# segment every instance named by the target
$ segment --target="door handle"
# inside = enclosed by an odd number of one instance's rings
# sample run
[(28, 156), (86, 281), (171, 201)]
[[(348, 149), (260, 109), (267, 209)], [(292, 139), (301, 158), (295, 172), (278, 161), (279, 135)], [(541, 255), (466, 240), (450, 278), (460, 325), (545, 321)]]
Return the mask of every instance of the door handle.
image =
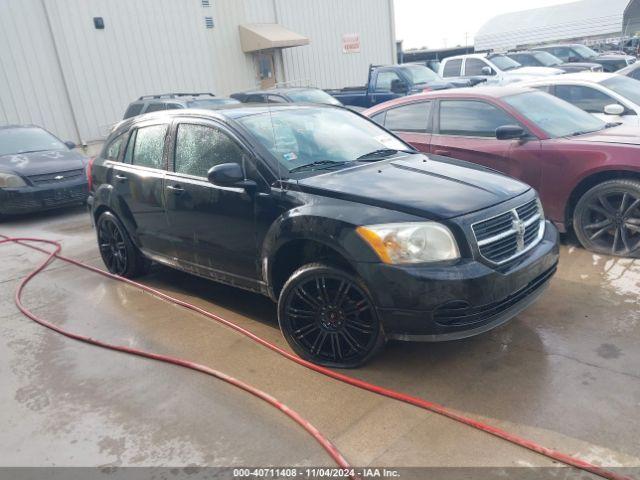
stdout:
[(435, 155), (448, 156), (450, 155), (450, 151), (442, 149), (435, 149), (434, 152)]
[(117, 174), (116, 173), (115, 178), (118, 182), (126, 182), (128, 179), (129, 178), (123, 175)]
[(178, 185), (168, 185), (166, 188), (176, 195), (178, 195), (185, 191), (184, 190), (184, 189)]

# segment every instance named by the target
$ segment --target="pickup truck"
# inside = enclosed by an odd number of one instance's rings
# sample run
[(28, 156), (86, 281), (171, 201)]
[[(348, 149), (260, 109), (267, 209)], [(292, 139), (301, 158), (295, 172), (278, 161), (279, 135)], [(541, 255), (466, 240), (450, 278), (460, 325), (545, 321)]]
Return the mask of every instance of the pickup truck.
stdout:
[(367, 85), (359, 87), (350, 87), (325, 91), (345, 105), (367, 108), (389, 100), (416, 93), (451, 88), (472, 86), (478, 83), (478, 79), (467, 79), (445, 80), (429, 68), (420, 64), (401, 64), (388, 66), (380, 66), (370, 65)]

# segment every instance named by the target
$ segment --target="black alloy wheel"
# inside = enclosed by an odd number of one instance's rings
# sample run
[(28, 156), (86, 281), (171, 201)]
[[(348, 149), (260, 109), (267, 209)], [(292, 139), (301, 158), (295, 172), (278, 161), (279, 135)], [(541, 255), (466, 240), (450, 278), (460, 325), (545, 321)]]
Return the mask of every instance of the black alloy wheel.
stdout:
[(362, 281), (340, 269), (320, 264), (309, 264), (298, 269), (285, 284), (278, 303), (278, 314), (280, 327), (286, 339), (294, 351), (304, 358), (315, 363), (327, 366), (351, 368), (359, 366), (371, 358), (384, 345), (384, 335), (371, 297)]
[(102, 259), (109, 272), (121, 276), (132, 278), (144, 273), (148, 270), (149, 263), (132, 243), (129, 238), (124, 227), (118, 218), (112, 212), (104, 212), (99, 216), (96, 226), (99, 248)]
[(589, 190), (578, 202), (574, 215), (574, 224), (577, 237), (584, 247), (595, 252), (619, 256), (640, 258), (640, 182), (629, 180), (611, 180), (598, 185)]

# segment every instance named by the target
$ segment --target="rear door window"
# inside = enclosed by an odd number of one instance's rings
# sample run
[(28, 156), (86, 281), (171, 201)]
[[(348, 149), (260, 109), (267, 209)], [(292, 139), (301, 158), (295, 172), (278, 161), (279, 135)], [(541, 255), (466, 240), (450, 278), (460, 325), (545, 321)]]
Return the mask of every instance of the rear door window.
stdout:
[(128, 145), (126, 157), (132, 164), (146, 167), (159, 169), (164, 168), (163, 157), (165, 138), (168, 126), (164, 124), (162, 125), (156, 125), (138, 128), (132, 135)]
[(229, 135), (217, 128), (205, 125), (183, 123), (178, 126), (176, 140), (174, 168), (176, 172), (206, 178), (210, 168), (225, 163), (237, 163), (242, 164), (243, 153), (241, 148)]
[(127, 109), (124, 115), (124, 119), (125, 119), (139, 115), (144, 105), (145, 104), (139, 103), (135, 104), (131, 104)]
[(416, 132), (423, 133), (428, 132), (428, 124), (431, 108), (431, 102), (418, 102), (394, 108), (387, 110), (384, 125), (387, 129), (394, 131)]
[(618, 102), (604, 93), (590, 87), (574, 85), (555, 85), (555, 95), (560, 98), (590, 113), (603, 113), (606, 105)]
[(498, 127), (506, 125), (520, 125), (515, 119), (502, 110), (492, 105), (481, 101), (443, 100), (440, 104), (440, 119), (439, 133), (443, 135), (486, 137), (495, 137), (495, 132)]
[(288, 103), (286, 99), (278, 95), (268, 95), (267, 98), (268, 103)]
[(565, 62), (567, 62), (571, 56), (575, 56), (575, 52), (573, 54), (571, 49), (567, 47), (556, 47), (548, 49), (548, 51), (561, 59)]
[(454, 59), (445, 62), (445, 65), (443, 71), (443, 77), (453, 77), (460, 76), (461, 74), (462, 59)]
[(166, 110), (167, 108), (166, 104), (161, 102), (157, 102), (159, 103), (153, 103), (148, 105), (147, 110), (146, 108), (145, 113), (148, 113), (157, 111)]

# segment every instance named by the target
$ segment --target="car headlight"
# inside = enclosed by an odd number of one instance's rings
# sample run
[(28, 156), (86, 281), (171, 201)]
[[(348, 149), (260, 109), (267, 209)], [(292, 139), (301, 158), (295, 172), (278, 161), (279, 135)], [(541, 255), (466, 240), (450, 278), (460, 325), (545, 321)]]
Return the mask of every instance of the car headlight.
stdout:
[(0, 188), (16, 188), (26, 186), (25, 181), (19, 176), (14, 174), (6, 173), (0, 173)]
[(458, 259), (460, 256), (457, 244), (450, 230), (444, 225), (434, 222), (406, 222), (363, 226), (357, 227), (357, 232), (374, 250), (384, 263), (395, 264), (408, 264), (429, 262)]

